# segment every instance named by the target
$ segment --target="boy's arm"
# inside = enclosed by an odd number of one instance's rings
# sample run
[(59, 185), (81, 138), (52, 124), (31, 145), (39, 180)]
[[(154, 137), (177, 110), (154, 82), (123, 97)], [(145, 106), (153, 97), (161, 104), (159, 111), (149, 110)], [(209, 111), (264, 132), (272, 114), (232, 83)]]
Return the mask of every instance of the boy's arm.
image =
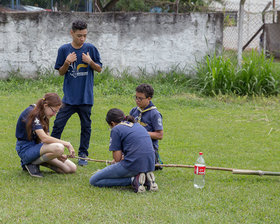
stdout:
[(90, 67), (94, 70), (98, 72), (101, 72), (102, 69), (101, 66), (93, 61), (89, 54), (89, 52), (86, 53), (88, 54), (83, 53), (82, 56), (82, 61), (90, 65)]
[(65, 75), (68, 70), (69, 66), (70, 66), (70, 62), (66, 60), (65, 60), (64, 64), (58, 69), (59, 73), (59, 75), (63, 76), (64, 75)]
[(91, 68), (99, 73), (103, 70), (102, 69), (100, 66), (101, 65), (99, 65), (92, 60), (91, 61), (89, 64)]
[(163, 136), (163, 129), (162, 120), (162, 116), (157, 110), (152, 117), (152, 126), (153, 128), (151, 129), (155, 131), (149, 132), (148, 132), (151, 137), (151, 139), (158, 140), (162, 140)]
[(66, 74), (71, 63), (72, 63), (77, 60), (77, 57), (75, 52), (71, 52), (73, 53), (69, 54), (64, 62), (64, 63), (58, 70), (60, 75), (62, 76)]
[(163, 130), (159, 130), (152, 132), (148, 132), (152, 140), (153, 139), (158, 140), (162, 140), (163, 136)]
[(116, 151), (114, 151), (112, 152), (113, 156), (113, 161), (112, 162), (113, 164), (117, 162), (120, 162), (123, 158), (122, 151), (120, 150)]

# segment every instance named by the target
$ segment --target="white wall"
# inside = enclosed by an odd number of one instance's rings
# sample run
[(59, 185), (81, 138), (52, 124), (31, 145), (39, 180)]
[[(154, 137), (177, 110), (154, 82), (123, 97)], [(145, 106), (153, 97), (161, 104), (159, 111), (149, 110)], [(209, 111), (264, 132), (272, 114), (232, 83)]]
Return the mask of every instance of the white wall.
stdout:
[(99, 14), (77, 13), (45, 12), (37, 12), (33, 13), (0, 13), (0, 77), (6, 77), (10, 71), (19, 69), (24, 76), (34, 76), (38, 70), (45, 68), (53, 68), (56, 58), (58, 48), (63, 44), (71, 41), (70, 30), (72, 22), (77, 18), (87, 20), (89, 33), (86, 41), (93, 43), (99, 50), (103, 64), (116, 72), (119, 71), (128, 70), (137, 76), (141, 69), (145, 69), (148, 73), (152, 73), (156, 70), (167, 71), (173, 66), (188, 67), (194, 66), (196, 61), (215, 49), (221, 50), (223, 34), (223, 17), (221, 13), (164, 14), (136, 13), (103, 13)]

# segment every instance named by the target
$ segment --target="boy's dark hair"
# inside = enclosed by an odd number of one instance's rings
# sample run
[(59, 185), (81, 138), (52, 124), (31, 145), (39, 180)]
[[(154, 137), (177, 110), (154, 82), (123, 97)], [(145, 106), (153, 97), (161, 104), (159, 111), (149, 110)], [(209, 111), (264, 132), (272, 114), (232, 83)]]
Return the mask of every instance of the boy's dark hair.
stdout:
[(107, 112), (106, 118), (106, 122), (110, 125), (112, 122), (119, 123), (123, 121), (128, 121), (134, 123), (135, 123), (135, 121), (134, 117), (133, 117), (129, 115), (130, 116), (125, 116), (124, 112), (122, 110), (115, 108), (111, 109)]
[(148, 84), (140, 84), (140, 85), (136, 87), (136, 92), (143, 93), (144, 93), (147, 98), (149, 97), (152, 98), (154, 93), (154, 90), (152, 86)]
[(77, 20), (73, 22), (72, 25), (72, 30), (74, 31), (78, 30), (82, 30), (87, 29), (87, 23), (81, 20)]

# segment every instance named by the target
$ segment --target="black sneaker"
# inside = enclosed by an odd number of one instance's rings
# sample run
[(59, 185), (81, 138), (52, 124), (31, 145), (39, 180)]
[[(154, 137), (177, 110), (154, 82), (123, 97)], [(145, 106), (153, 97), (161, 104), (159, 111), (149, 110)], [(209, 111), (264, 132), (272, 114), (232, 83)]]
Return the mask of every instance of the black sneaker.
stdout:
[[(78, 162), (79, 167), (80, 166), (84, 166), (88, 165), (88, 161), (87, 160), (79, 159)], [(87, 158), (88, 157), (84, 154), (79, 157), (83, 158)]]
[(160, 166), (162, 164), (159, 163), (154, 164), (156, 165), (155, 168), (155, 170), (162, 170), (163, 168), (164, 167)]
[(158, 186), (155, 182), (155, 177), (153, 172), (149, 172), (147, 173), (146, 174), (146, 180), (144, 186), (146, 186), (148, 191), (158, 191)]
[(43, 177), (43, 176), (40, 171), (39, 166), (40, 165), (30, 164), (26, 164), (25, 167), (31, 176), (35, 177), (39, 177), (39, 178)]
[(132, 185), (134, 189), (134, 192), (137, 193), (142, 193), (146, 191), (145, 187), (144, 186), (145, 180), (146, 178), (145, 173), (139, 173), (136, 177), (135, 175), (133, 182), (132, 180)]
[(155, 165), (155, 170), (162, 170), (163, 168), (164, 167), (160, 166), (160, 164), (164, 164), (163, 163), (160, 158), (158, 150), (155, 150), (155, 163), (156, 167)]
[(22, 166), (22, 170), (26, 172), (28, 172), (25, 166)]

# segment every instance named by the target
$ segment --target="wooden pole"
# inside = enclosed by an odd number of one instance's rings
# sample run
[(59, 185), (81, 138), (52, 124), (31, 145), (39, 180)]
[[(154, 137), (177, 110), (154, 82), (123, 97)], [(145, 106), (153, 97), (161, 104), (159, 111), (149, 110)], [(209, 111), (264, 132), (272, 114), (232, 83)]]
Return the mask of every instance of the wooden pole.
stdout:
[[(236, 169), (230, 168), (218, 167), (206, 166), (206, 169), (209, 170), (229, 171), (233, 174), (253, 175), (257, 175), (261, 176), (265, 175), (276, 176), (280, 176), (280, 172), (263, 171), (259, 170), (250, 170)], [(186, 168), (194, 168), (194, 165), (190, 165), (174, 164), (157, 164), (154, 166), (159, 167), (169, 167)], [(87, 158), (77, 157), (77, 156), (73, 158), (86, 160), (88, 161), (99, 162), (108, 164), (112, 164), (113, 163), (109, 160), (100, 160)]]
[[(156, 167), (170, 167), (187, 168), (194, 168), (194, 165), (190, 165), (174, 164), (155, 164)], [(98, 162), (109, 164), (113, 163), (109, 160), (101, 160), (86, 158), (79, 157), (75, 156), (76, 159), (81, 159), (89, 161)], [(206, 166), (206, 169), (211, 170), (216, 170), (227, 171), (231, 171), (234, 169), (230, 168), (216, 167)]]
[(232, 172), (232, 174), (238, 174), (253, 175), (257, 175), (261, 176), (266, 175), (276, 176), (280, 176), (280, 172), (263, 171), (259, 170), (246, 170), (234, 169)]

